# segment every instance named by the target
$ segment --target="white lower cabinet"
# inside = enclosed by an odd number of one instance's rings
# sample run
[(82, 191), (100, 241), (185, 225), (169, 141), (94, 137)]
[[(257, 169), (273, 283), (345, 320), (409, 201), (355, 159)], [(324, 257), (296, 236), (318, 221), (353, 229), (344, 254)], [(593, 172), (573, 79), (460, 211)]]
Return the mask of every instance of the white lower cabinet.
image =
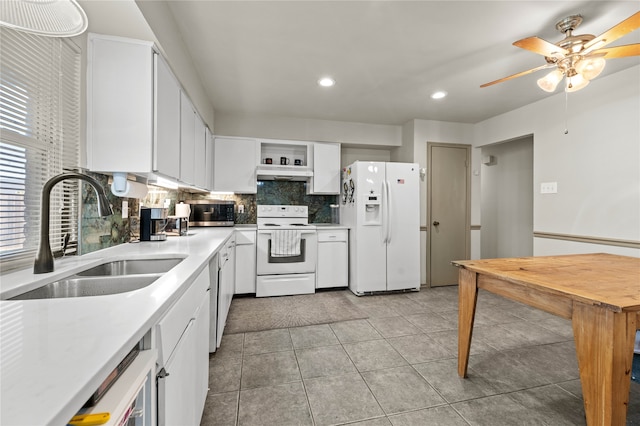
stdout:
[(236, 229), (236, 271), (235, 294), (243, 294), (256, 293), (256, 237), (257, 231), (254, 229)]
[(217, 343), (216, 347), (220, 347), (221, 340), (232, 300), (235, 290), (236, 239), (233, 233), (218, 254), (219, 264), (218, 287), (218, 303), (217, 334), (216, 332)]
[(344, 287), (348, 286), (348, 229), (323, 230), (318, 229), (317, 233), (318, 239), (318, 253), (316, 277), (316, 288), (321, 288)]
[(158, 354), (158, 393), (158, 424), (167, 426), (176, 425), (195, 425), (200, 424), (208, 387), (209, 321), (209, 270), (207, 266), (200, 274), (185, 293), (158, 323), (156, 331)]

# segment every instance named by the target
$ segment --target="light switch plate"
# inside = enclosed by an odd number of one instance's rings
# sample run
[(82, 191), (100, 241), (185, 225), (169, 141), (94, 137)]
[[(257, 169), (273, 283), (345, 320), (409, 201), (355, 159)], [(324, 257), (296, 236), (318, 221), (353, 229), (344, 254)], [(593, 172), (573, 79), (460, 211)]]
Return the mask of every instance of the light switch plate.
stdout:
[(124, 200), (122, 202), (122, 218), (124, 219), (128, 218), (129, 209), (128, 206), (128, 201)]
[(558, 193), (557, 182), (542, 182), (540, 186), (540, 193), (543, 194)]

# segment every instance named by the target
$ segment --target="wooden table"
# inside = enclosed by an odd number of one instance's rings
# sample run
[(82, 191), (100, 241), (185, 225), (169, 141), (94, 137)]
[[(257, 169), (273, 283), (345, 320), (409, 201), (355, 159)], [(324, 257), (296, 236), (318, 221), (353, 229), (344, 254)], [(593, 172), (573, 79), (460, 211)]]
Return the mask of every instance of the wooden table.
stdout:
[(571, 320), (573, 329), (586, 415), (588, 425), (625, 425), (628, 406), (635, 334), (640, 325), (640, 259), (636, 258), (606, 254), (587, 254), (581, 255), (453, 261), (459, 268), (458, 375), (466, 378), (469, 357), (478, 287)]

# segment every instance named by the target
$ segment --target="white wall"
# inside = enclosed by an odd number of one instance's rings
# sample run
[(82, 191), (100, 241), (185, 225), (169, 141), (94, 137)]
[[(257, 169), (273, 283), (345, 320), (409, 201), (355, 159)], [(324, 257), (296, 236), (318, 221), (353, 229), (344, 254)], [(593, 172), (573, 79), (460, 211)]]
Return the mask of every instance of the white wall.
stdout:
[[(481, 167), (481, 212), (482, 218), (481, 237), (481, 258), (514, 257), (533, 256), (533, 136), (528, 136), (517, 140), (483, 147), (480, 154), (483, 159)], [(487, 164), (483, 161), (485, 157), (490, 157), (492, 161)]]
[(341, 168), (351, 164), (355, 161), (368, 161), (387, 162), (391, 161), (391, 149), (377, 149), (359, 148), (351, 146), (347, 147), (343, 146), (341, 152)]
[(250, 114), (233, 114), (217, 111), (215, 125), (217, 135), (232, 136), (313, 141), (346, 143), (352, 145), (363, 145), (369, 147), (378, 147), (387, 148), (401, 145), (401, 127), (397, 126), (310, 119), (290, 117), (254, 115)]
[[(636, 66), (606, 77), (596, 79), (585, 89), (569, 94), (569, 113), (565, 116), (565, 94), (561, 93), (475, 125), (474, 145), (478, 147), (531, 134), (534, 138), (534, 231), (640, 242), (640, 111), (640, 66)], [(534, 254), (539, 255), (575, 252), (577, 245), (546, 239), (540, 242), (537, 237), (534, 246)], [(558, 194), (539, 194), (541, 182), (558, 182)], [(638, 249), (622, 249), (626, 254), (637, 255)], [(565, 126), (569, 131), (565, 136)]]
[[(427, 153), (427, 142), (463, 144), (471, 145), (473, 140), (473, 124), (455, 123), (426, 120), (413, 120), (403, 126), (403, 147), (394, 151), (392, 157), (394, 161), (414, 162), (419, 164), (420, 169), (426, 169), (428, 164)], [(427, 228), (427, 180), (426, 176), (420, 182), (420, 223), (422, 230)], [(426, 283), (427, 279), (426, 259), (427, 253), (427, 237), (425, 229), (421, 233), (421, 283)], [(477, 202), (478, 208), (474, 209), (474, 194), (479, 194), (479, 176), (472, 175), (472, 212), (471, 223), (479, 225), (479, 198)], [(475, 259), (480, 257), (480, 231), (471, 231), (471, 257)], [(479, 156), (472, 149), (472, 165), (478, 163), (479, 170)], [(478, 214), (474, 216), (474, 210), (478, 210)], [(478, 191), (473, 190), (477, 185)]]

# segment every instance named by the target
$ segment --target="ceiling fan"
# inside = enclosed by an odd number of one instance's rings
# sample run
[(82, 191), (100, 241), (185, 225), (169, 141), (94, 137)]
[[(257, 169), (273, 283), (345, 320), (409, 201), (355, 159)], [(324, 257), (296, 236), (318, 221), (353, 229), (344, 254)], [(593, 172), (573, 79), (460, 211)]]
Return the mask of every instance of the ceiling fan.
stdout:
[(640, 11), (636, 13), (597, 37), (591, 34), (573, 35), (573, 31), (579, 26), (583, 19), (581, 15), (573, 15), (563, 19), (556, 24), (556, 29), (565, 35), (564, 39), (556, 43), (551, 43), (538, 37), (530, 37), (514, 42), (513, 45), (536, 53), (545, 56), (546, 61), (544, 65), (481, 85), (482, 88), (525, 75), (544, 69), (555, 68), (552, 72), (537, 81), (539, 87), (548, 92), (554, 92), (558, 84), (566, 77), (566, 92), (572, 92), (584, 88), (591, 80), (599, 75), (604, 68), (606, 59), (634, 56), (640, 55), (640, 43), (604, 48), (608, 44), (633, 31), (640, 27)]

